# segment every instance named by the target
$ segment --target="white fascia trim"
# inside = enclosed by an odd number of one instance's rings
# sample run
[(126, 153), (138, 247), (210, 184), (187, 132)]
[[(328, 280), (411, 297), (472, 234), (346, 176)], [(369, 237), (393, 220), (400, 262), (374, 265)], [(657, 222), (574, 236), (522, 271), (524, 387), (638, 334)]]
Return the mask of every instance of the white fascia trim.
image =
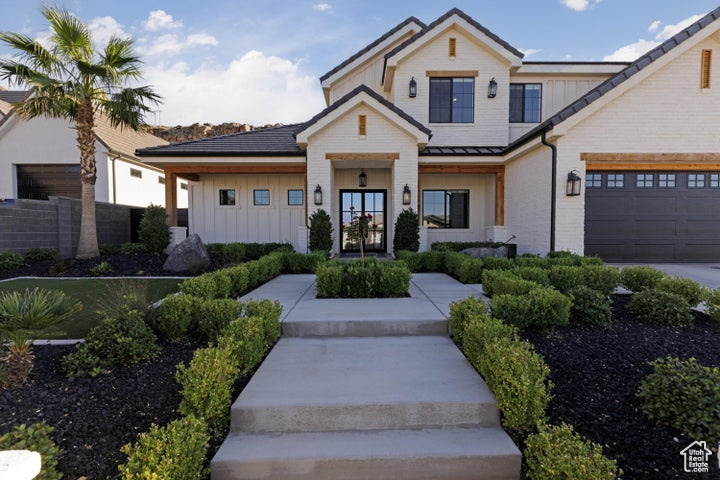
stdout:
[(516, 75), (540, 74), (555, 75), (576, 74), (591, 75), (606, 75), (618, 73), (629, 65), (629, 63), (624, 64), (552, 64), (530, 65), (523, 65), (513, 73)]

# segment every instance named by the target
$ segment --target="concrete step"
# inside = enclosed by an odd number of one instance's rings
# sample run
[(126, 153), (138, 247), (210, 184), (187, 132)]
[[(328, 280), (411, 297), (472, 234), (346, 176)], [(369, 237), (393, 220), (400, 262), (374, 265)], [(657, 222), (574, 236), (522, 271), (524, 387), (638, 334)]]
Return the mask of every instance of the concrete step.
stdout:
[(231, 432), (298, 432), (480, 426), (485, 427), (499, 426), (499, 412), (490, 390), (448, 337), (420, 337), (334, 338), (282, 338), (274, 348), (231, 408)]
[(352, 479), (395, 480), (417, 480), (470, 479), (517, 480), (520, 474), (521, 454), (502, 428), (449, 428), (445, 429), (387, 430), (351, 432), (323, 432), (271, 434), (231, 434), (211, 462), (211, 476), (213, 480), (277, 479), (348, 480)]

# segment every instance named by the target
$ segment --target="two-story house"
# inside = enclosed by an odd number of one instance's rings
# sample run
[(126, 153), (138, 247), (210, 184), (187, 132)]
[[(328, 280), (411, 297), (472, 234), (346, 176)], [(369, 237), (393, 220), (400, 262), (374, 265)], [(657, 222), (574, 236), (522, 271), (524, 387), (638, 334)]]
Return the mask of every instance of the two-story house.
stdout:
[(720, 46), (719, 8), (632, 63), (598, 62), (524, 62), (522, 53), (456, 8), (427, 25), (412, 16), (320, 78), (328, 107), (305, 123), (138, 150), (145, 162), (164, 170), (170, 217), (174, 219), (175, 177), (190, 181), (189, 229), (209, 242), (254, 241), (288, 241), (304, 252), (308, 214), (322, 207), (334, 221), (336, 253), (359, 248), (342, 234), (354, 211), (372, 214), (373, 224), (365, 250), (391, 250), (394, 222), (401, 210), (411, 207), (420, 214), (422, 248), (436, 241), (504, 241), (513, 238), (520, 254), (565, 250), (599, 255), (612, 260), (719, 260), (720, 254), (720, 92), (716, 84), (720, 63), (711, 59)]

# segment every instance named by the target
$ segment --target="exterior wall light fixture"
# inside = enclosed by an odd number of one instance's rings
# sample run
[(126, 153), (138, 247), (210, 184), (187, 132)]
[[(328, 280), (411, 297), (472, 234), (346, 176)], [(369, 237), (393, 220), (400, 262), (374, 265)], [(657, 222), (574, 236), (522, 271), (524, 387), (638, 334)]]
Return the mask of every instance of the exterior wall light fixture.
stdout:
[(359, 176), (359, 187), (366, 187), (367, 185), (367, 176), (364, 171), (365, 170), (361, 170), (361, 172)]
[(494, 77), (489, 81), (488, 88), (488, 98), (495, 98), (497, 94), (497, 88), (498, 86), (497, 82)]
[(403, 189), (402, 200), (403, 205), (410, 205), (411, 201), (411, 191), (408, 185), (406, 183)]
[(317, 205), (322, 205), (322, 190), (320, 185), (318, 184), (315, 189), (314, 192), (314, 204)]
[(572, 171), (568, 173), (566, 195), (569, 196), (579, 196), (581, 192), (581, 184), (582, 180), (580, 176), (577, 174), (576, 170), (572, 170)]
[(414, 78), (415, 77), (411, 77), (411, 79), (409, 83), (409, 97), (414, 99), (417, 95), (417, 83)]

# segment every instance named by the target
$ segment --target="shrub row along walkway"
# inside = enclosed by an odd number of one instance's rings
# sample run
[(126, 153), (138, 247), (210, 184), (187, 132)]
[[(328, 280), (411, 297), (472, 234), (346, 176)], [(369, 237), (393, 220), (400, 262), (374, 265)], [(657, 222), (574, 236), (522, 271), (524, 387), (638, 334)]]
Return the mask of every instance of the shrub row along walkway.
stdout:
[(230, 435), (211, 462), (212, 479), (414, 479), (519, 479), (521, 454), (500, 426), (498, 408), (487, 386), (447, 336), (448, 303), (479, 293), (480, 286), (464, 285), (443, 274), (415, 274), (411, 283), (410, 297), (398, 299), (315, 299), (314, 275), (283, 275), (252, 292), (252, 297), (278, 300), (284, 305), (283, 336), (233, 405)]

